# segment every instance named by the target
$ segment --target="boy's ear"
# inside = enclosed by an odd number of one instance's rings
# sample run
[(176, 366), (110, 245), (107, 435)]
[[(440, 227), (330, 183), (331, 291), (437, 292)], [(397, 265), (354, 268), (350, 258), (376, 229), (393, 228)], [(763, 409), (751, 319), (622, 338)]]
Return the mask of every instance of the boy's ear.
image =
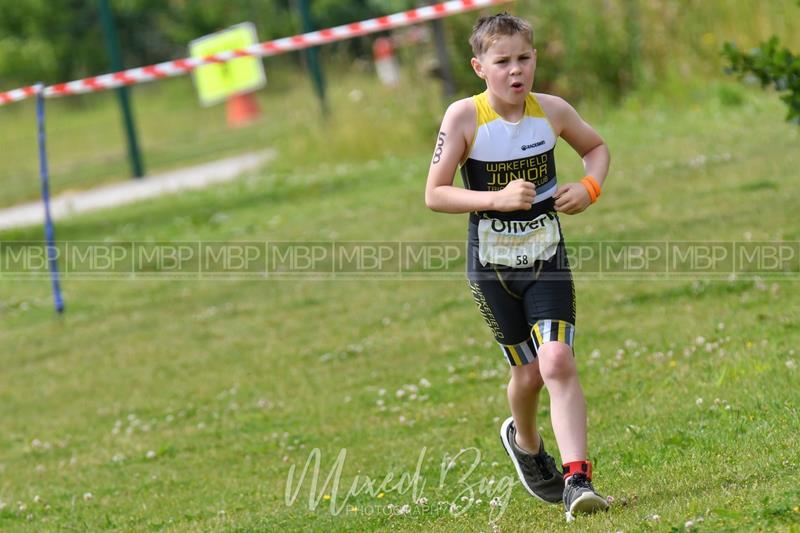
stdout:
[(482, 65), (478, 59), (474, 57), (472, 57), (470, 62), (473, 69), (477, 76), (482, 79), (485, 79), (485, 74), (483, 71)]

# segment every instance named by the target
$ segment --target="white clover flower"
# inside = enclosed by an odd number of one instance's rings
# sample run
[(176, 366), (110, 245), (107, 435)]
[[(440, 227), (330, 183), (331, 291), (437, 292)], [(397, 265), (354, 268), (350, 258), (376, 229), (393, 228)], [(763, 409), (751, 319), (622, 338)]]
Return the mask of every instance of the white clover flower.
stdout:
[(350, 101), (356, 103), (361, 101), (363, 97), (364, 92), (358, 89), (353, 89), (348, 93), (348, 97)]
[(495, 508), (496, 508), (502, 505), (502, 502), (499, 497), (494, 497), (489, 503), (490, 507)]
[(702, 397), (698, 397), (695, 402), (697, 406), (701, 406), (703, 403), (703, 399)]
[(647, 520), (651, 521), (656, 522), (660, 521), (660, 517), (658, 514), (654, 514), (647, 517)]
[(429, 388), (431, 387), (431, 383), (425, 378), (421, 378), (419, 382), (420, 387)]
[(428, 501), (429, 500), (425, 497), (420, 497), (416, 502), (417, 505), (427, 505)]
[(411, 513), (410, 512), (410, 507), (407, 503), (397, 510), (397, 514), (399, 515), (403, 515)]
[(148, 459), (154, 459), (156, 456), (156, 452), (152, 450), (148, 450), (146, 453), (145, 457)]
[(85, 492), (83, 495), (83, 499), (84, 501), (88, 501), (92, 500), (93, 496), (94, 495), (90, 492)]

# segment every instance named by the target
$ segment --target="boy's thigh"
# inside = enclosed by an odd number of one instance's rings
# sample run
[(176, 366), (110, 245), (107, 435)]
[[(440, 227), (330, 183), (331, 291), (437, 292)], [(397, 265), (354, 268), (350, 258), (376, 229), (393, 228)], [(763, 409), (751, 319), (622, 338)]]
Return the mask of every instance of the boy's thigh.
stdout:
[(576, 317), (576, 307), (574, 285), (570, 271), (551, 273), (542, 273), (539, 279), (529, 285), (523, 294), (522, 302), (526, 319), (529, 324), (534, 325), (541, 321), (546, 320), (565, 322), (574, 325)]
[(469, 280), (473, 296), (482, 315), (492, 331), (507, 361), (512, 367), (517, 366), (529, 365), (536, 361), (536, 349), (532, 339), (530, 327), (525, 317), (525, 310), (522, 298), (509, 291), (507, 287), (499, 279), (489, 280), (484, 279), (478, 280)]
[(574, 285), (570, 274), (561, 272), (557, 275), (544, 276), (529, 286), (524, 294), (523, 303), (527, 321), (532, 325), (531, 334), (537, 353), (550, 343), (556, 343), (570, 350), (574, 345), (575, 321), (576, 315)]
[(530, 339), (531, 332), (529, 323), (526, 319), (526, 311), (523, 300), (520, 296), (512, 293), (497, 279), (484, 279), (469, 280), (470, 289), (480, 312), (492, 332), (496, 341), (502, 345), (516, 345)]

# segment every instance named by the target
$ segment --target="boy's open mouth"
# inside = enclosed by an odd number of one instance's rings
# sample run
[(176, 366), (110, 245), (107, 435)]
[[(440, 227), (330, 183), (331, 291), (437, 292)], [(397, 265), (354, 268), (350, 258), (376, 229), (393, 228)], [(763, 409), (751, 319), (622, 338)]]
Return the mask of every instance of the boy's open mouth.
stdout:
[(514, 82), (510, 85), (514, 88), (519, 88), (523, 86), (522, 82), (516, 81), (518, 82)]

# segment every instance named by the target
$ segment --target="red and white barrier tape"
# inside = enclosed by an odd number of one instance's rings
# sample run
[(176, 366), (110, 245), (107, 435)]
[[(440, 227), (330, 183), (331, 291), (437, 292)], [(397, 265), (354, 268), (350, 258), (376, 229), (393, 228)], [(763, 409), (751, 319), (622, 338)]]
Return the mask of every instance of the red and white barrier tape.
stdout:
[[(49, 86), (44, 89), (44, 97), (51, 97), (94, 92), (185, 74), (202, 65), (225, 62), (235, 58), (253, 56), (260, 57), (271, 56), (377, 32), (470, 11), (493, 5), (510, 2), (514, 0), (453, 0), (446, 2), (358, 22), (261, 43), (246, 48), (223, 52), (200, 58), (186, 58), (73, 81)], [(0, 93), (0, 105), (23, 100), (36, 94), (36, 86), (29, 86)]]

